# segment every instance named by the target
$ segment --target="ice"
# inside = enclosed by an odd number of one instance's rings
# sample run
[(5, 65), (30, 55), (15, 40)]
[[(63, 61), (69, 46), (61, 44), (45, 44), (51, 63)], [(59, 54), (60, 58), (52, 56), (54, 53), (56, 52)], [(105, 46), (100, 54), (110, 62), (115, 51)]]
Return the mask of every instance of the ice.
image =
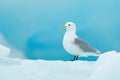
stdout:
[(2, 58), (8, 56), (8, 54), (9, 54), (11, 50), (10, 49), (6, 47), (1, 44), (0, 45), (0, 58)]
[[(22, 51), (21, 51), (14, 47), (10, 45), (2, 33), (0, 33), (0, 44), (3, 45), (5, 46), (3, 47), (9, 47), (11, 50), (10, 54), (7, 56), (14, 58), (25, 58), (25, 57)], [(6, 54), (6, 53), (5, 52), (5, 54)]]
[(0, 65), (0, 80), (75, 80), (73, 79), (78, 80), (86, 80), (93, 72), (94, 66), (95, 68), (94, 62), (88, 63), (90, 62), (82, 61), (77, 61), (73, 62), (69, 61), (53, 61), (37, 60), (21, 60), (17, 59), (12, 60), (7, 59), (6, 64), (6, 66), (4, 62), (2, 62), (0, 63), (4, 63), (4, 65)]
[(115, 51), (110, 51), (112, 52), (108, 52), (101, 55), (98, 60), (96, 64), (96, 68), (94, 72), (90, 78), (89, 80), (120, 80), (120, 54)]
[(0, 76), (0, 80), (120, 80), (120, 60), (120, 55), (118, 52), (114, 51), (107, 52), (103, 54), (102, 53), (96, 62), (94, 61), (64, 61), (56, 60), (58, 61), (36, 60), (23, 59), (17, 58), (11, 58), (6, 56), (10, 53), (10, 49), (0, 44)]

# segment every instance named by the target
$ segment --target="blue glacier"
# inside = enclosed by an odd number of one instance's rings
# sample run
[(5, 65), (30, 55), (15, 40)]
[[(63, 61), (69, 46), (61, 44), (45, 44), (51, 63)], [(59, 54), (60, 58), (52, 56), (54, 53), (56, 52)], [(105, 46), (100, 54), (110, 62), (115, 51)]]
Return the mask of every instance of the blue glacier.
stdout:
[[(120, 9), (120, 1), (118, 0), (66, 0), (1, 0), (0, 3), (0, 31), (5, 37), (9, 44), (20, 50), (24, 52), (26, 56), (27, 57), (31, 59), (36, 59), (57, 60), (70, 60), (73, 56), (68, 54), (63, 48), (62, 44), (62, 40), (65, 30), (61, 30), (59, 26), (64, 25), (66, 22), (71, 21), (77, 24), (77, 34), (83, 39), (87, 41), (93, 46), (102, 52), (105, 52), (111, 50), (115, 50), (120, 51), (120, 46), (119, 48), (120, 42), (120, 30), (120, 21)], [(96, 57), (92, 57), (84, 58), (83, 57), (79, 59), (86, 60), (96, 60)]]

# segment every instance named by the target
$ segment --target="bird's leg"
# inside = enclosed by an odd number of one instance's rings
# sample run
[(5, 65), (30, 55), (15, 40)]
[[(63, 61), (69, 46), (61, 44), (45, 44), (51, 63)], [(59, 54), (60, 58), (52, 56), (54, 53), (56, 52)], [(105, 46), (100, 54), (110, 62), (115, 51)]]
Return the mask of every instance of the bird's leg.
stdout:
[(69, 60), (71, 61), (75, 61), (76, 60), (76, 56), (75, 55), (73, 60)]
[(75, 61), (77, 57), (78, 56), (74, 56), (73, 62), (74, 61)]
[(79, 56), (80, 55), (75, 55), (73, 60), (70, 61), (73, 61), (78, 60)]
[(76, 60), (78, 60), (79, 56), (78, 54), (76, 57)]
[(78, 56), (79, 58), (78, 54), (77, 56), (75, 55), (73, 60), (70, 61), (73, 61), (78, 60)]

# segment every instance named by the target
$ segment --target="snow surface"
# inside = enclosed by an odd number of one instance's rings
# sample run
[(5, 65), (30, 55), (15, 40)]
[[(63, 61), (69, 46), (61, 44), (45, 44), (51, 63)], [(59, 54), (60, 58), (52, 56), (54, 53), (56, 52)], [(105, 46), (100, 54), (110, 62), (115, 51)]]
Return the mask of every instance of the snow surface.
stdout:
[[(1, 48), (0, 52), (5, 53), (5, 55), (0, 57), (0, 80), (120, 80), (120, 54), (115, 51), (113, 51), (107, 52), (101, 55), (96, 62), (90, 61), (54, 61), (36, 60), (18, 59), (6, 57), (10, 51), (11, 50), (3, 46), (1, 46)], [(7, 52), (7, 55), (6, 54)]]
[[(10, 54), (7, 56), (14, 58), (25, 58), (25, 57), (22, 51), (21, 51), (10, 45), (2, 33), (0, 31), (0, 44), (1, 44), (10, 48), (11, 50)], [(5, 52), (4, 54), (6, 54)]]
[(9, 55), (7, 54), (9, 54), (11, 50), (10, 49), (6, 47), (1, 44), (0, 45), (0, 57), (5, 57)]
[(118, 53), (115, 51), (110, 51), (112, 52), (108, 52), (106, 53), (101, 55), (97, 61), (96, 64), (96, 69), (92, 75), (89, 80), (120, 80), (120, 53)]

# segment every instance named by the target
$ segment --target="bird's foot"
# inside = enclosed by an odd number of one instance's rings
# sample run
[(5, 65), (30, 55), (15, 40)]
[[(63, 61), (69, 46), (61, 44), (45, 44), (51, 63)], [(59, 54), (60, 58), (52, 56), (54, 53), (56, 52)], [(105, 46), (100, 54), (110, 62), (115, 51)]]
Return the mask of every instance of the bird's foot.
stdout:
[(75, 60), (69, 60), (72, 61), (77, 61)]
[(75, 55), (73, 60), (69, 60), (71, 61), (75, 61), (78, 60), (78, 56), (79, 58), (78, 54), (76, 57)]

